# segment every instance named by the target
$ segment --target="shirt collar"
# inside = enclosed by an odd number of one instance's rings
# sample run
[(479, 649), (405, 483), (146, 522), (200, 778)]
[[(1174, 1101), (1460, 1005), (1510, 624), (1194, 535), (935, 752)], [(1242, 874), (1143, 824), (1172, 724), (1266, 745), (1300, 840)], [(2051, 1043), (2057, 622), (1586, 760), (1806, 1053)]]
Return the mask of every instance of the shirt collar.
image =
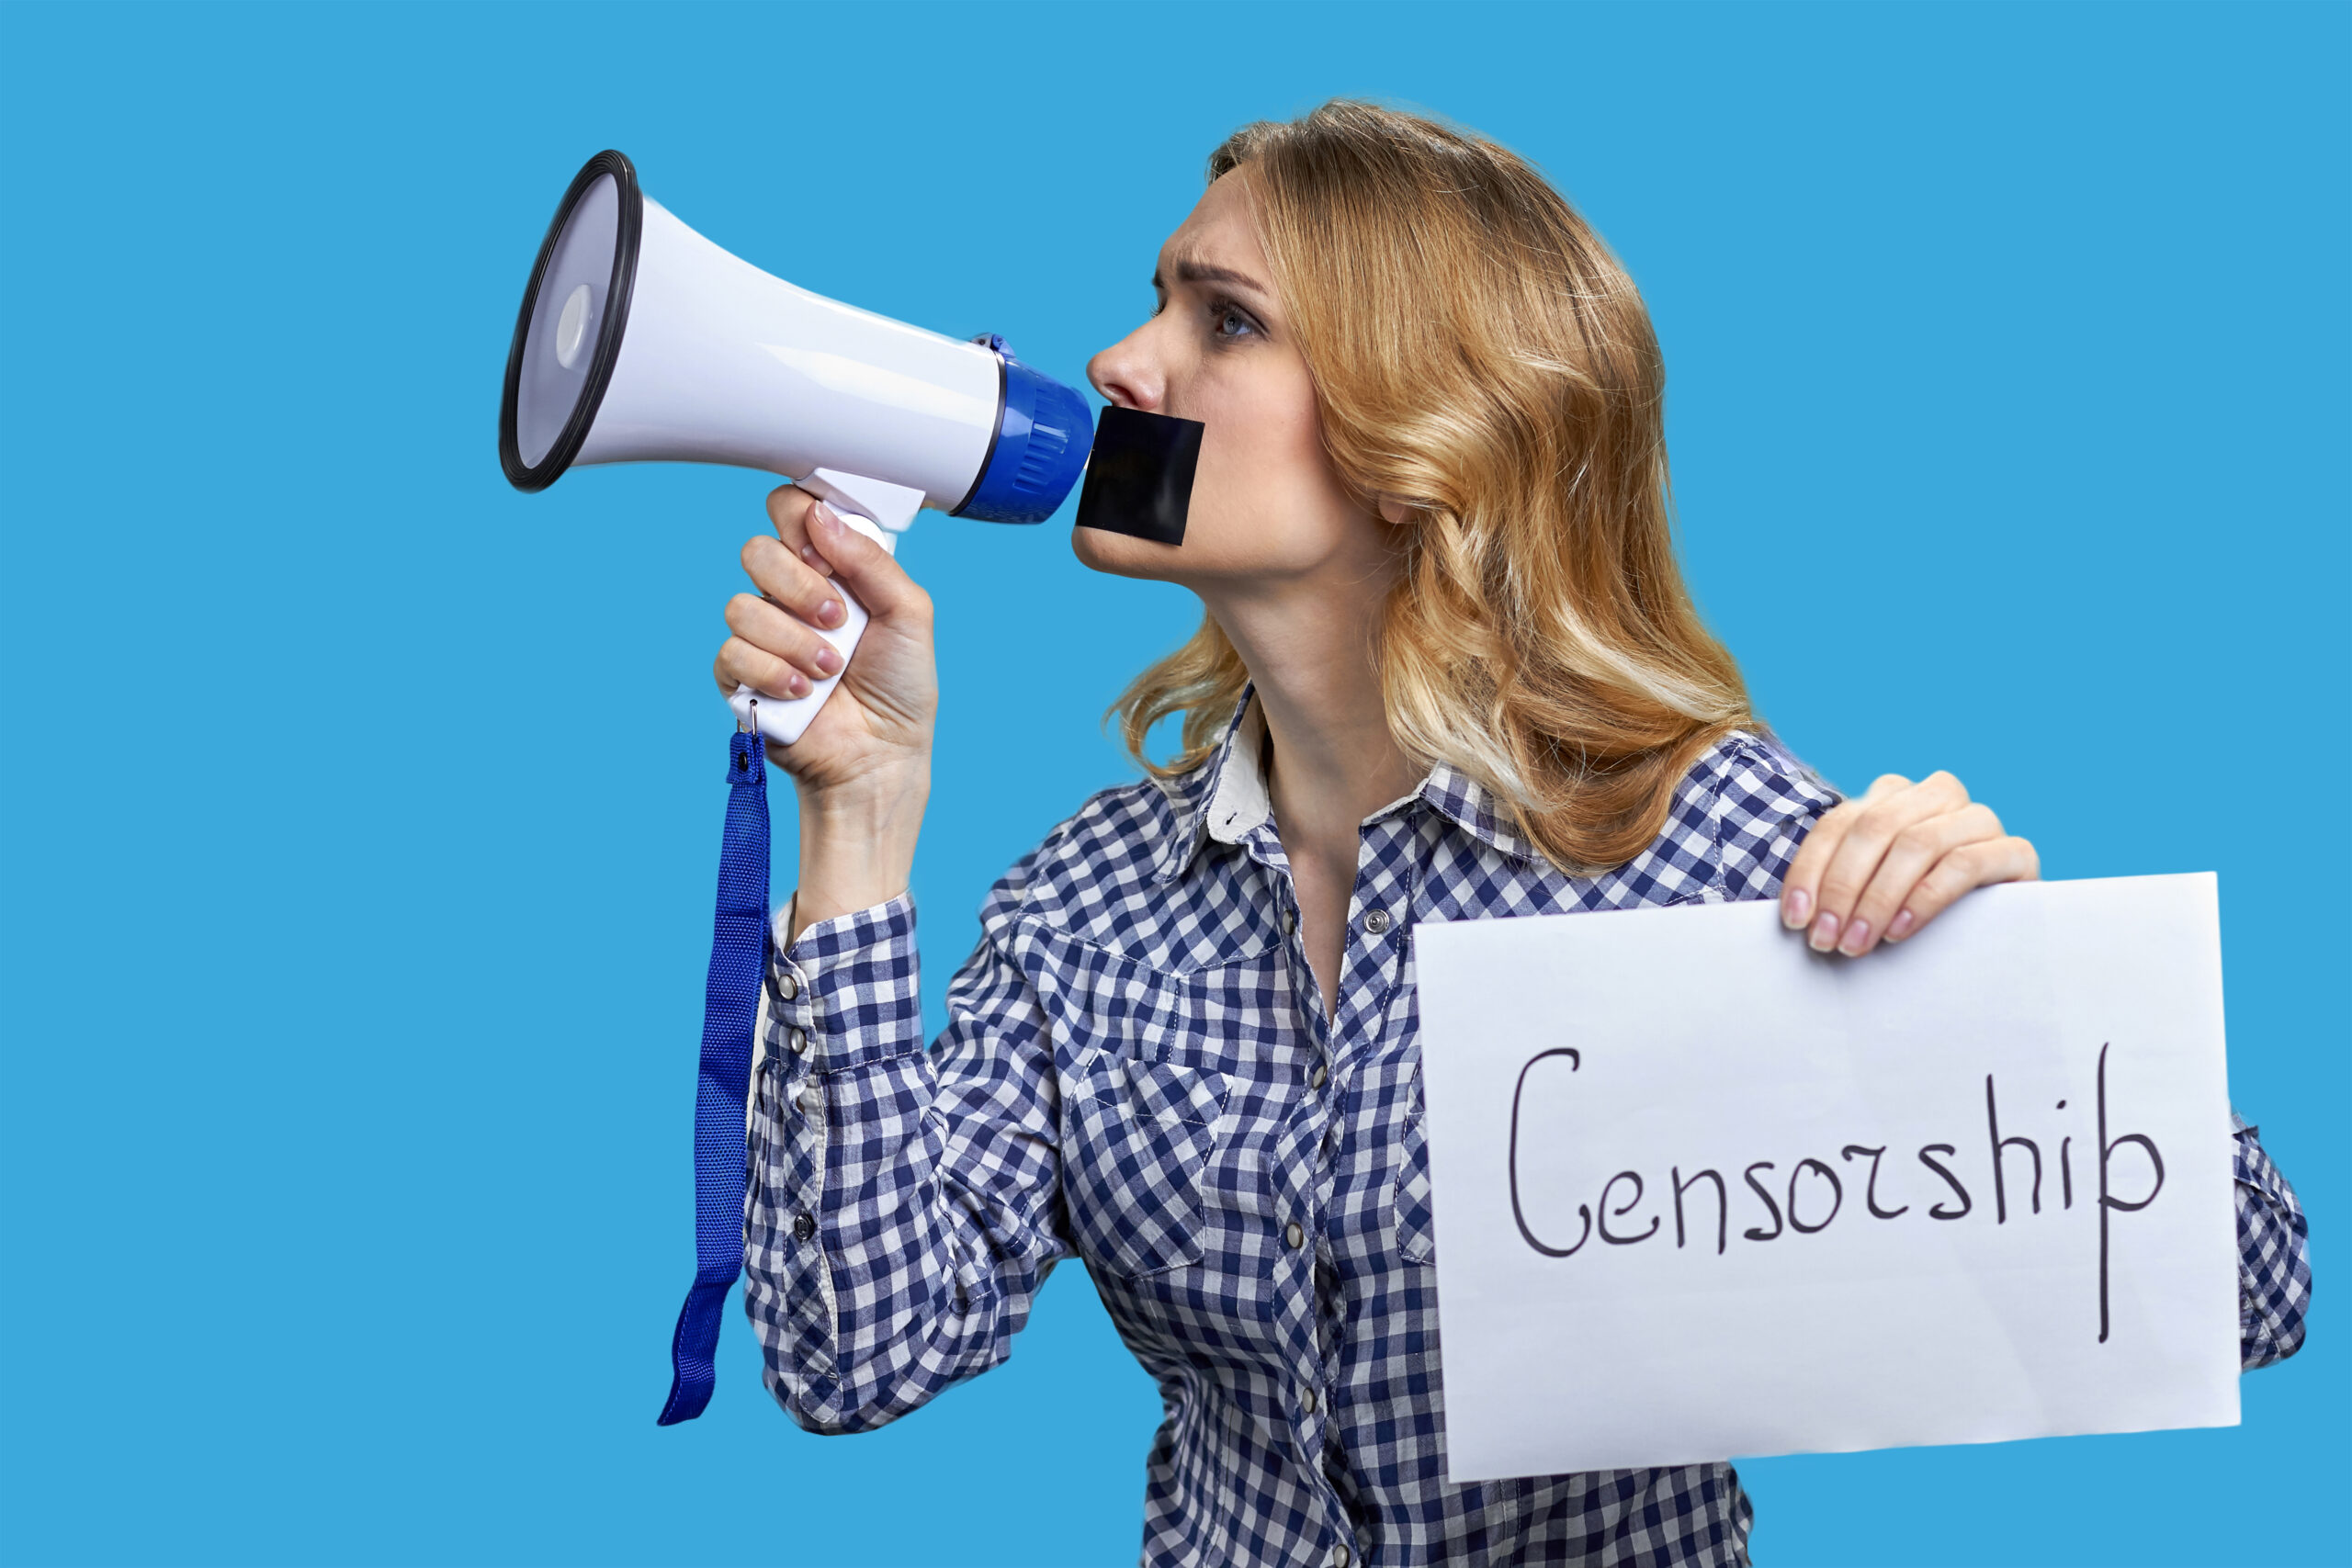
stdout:
[(1513, 858), (1532, 862), (1543, 858), (1535, 844), (1519, 831), (1511, 816), (1501, 808), (1492, 792), (1444, 761), (1436, 762), (1419, 788), (1418, 796), (1478, 841)]
[[(1158, 860), (1157, 875), (1163, 883), (1182, 875), (1207, 840), (1239, 845), (1271, 823), (1272, 805), (1265, 780), (1267, 732), (1262, 710), (1250, 687), (1243, 694), (1217, 745), (1203, 768), (1169, 785), (1177, 825)], [(1522, 860), (1537, 859), (1540, 852), (1511, 825), (1488, 790), (1442, 761), (1433, 766), (1415, 790), (1364, 819), (1367, 827), (1423, 802), (1476, 840), (1505, 854)]]
[(1203, 767), (1170, 782), (1166, 786), (1176, 818), (1175, 830), (1161, 849), (1155, 873), (1161, 882), (1172, 880), (1186, 872), (1206, 838), (1235, 844), (1271, 818), (1271, 805), (1264, 784), (1264, 721), (1251, 688), (1245, 689), (1217, 744)]

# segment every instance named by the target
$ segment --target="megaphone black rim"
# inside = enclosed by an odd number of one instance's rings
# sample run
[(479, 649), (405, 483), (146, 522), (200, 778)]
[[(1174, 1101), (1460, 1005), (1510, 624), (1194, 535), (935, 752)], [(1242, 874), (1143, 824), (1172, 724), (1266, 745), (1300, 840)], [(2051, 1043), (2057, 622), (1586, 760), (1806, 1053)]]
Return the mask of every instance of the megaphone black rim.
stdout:
[[(543, 239), (519, 312), (505, 373), (500, 421), (500, 457), (506, 478), (520, 491), (537, 491), (552, 484), (574, 461), (598, 413), (619, 355), (628, 321), (642, 229), (642, 200), (634, 166), (622, 152), (607, 149), (588, 161), (571, 184)], [(537, 466), (524, 462), (518, 446), (519, 388), (529, 332), (539, 294), (558, 243), (576, 207), (599, 178), (613, 177), (619, 196), (615, 254), (603, 329), (594, 350), (584, 388), (560, 434)]]

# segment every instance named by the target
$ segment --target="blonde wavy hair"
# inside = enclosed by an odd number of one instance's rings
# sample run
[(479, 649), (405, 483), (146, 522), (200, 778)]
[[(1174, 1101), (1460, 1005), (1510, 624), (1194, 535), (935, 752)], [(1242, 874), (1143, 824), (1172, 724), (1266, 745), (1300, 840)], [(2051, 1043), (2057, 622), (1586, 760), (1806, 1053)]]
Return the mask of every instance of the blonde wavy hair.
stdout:
[[(1376, 647), (1389, 728), (1401, 749), (1423, 767), (1441, 760), (1487, 788), (1525, 837), (1561, 869), (1585, 873), (1632, 859), (1660, 831), (1679, 778), (1726, 730), (1754, 723), (1738, 666), (1696, 615), (1673, 552), (1660, 351), (1638, 290), (1599, 237), (1534, 168), (1507, 150), (1431, 120), (1361, 102), (1334, 101), (1291, 123), (1258, 122), (1235, 132), (1208, 160), (1209, 181), (1246, 169), (1260, 240), (1318, 395), (1323, 442), (1340, 477), (1363, 497), (1404, 503), (1400, 574), (1387, 600)], [(1130, 753), (1153, 775), (1168, 779), (1204, 760), (1249, 680), (1238, 652), (1207, 617), (1190, 641), (1141, 673), (1112, 708)], [(1161, 764), (1144, 750), (1155, 724), (1182, 715), (1180, 751)]]

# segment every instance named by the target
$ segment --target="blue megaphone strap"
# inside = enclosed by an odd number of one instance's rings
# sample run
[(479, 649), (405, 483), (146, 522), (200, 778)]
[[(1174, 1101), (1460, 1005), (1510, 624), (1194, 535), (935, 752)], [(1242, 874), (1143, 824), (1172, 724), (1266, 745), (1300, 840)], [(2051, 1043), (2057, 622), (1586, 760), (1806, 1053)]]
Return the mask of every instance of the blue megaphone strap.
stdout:
[(673, 1334), (673, 1384), (658, 1421), (662, 1427), (695, 1418), (705, 1410), (714, 1390), (716, 1349), (727, 1298), (742, 1268), (746, 1186), (746, 1107), (760, 989), (769, 954), (769, 821), (763, 737), (741, 731), (730, 738), (729, 780), (730, 790), (722, 845), (699, 1066), (695, 1127), (696, 1273)]

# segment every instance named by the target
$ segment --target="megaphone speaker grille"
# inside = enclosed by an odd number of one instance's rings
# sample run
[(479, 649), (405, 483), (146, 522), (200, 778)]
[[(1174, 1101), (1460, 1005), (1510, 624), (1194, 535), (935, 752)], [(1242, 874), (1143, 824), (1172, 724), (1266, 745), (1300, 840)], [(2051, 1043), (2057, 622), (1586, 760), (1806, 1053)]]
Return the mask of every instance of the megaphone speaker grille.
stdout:
[(549, 486), (576, 458), (600, 408), (620, 352), (635, 280), (642, 229), (643, 201), (634, 167), (623, 153), (608, 150), (593, 157), (571, 182), (542, 243), (520, 310), (506, 369), (500, 420), (500, 455), (505, 476), (520, 491), (535, 491)]

